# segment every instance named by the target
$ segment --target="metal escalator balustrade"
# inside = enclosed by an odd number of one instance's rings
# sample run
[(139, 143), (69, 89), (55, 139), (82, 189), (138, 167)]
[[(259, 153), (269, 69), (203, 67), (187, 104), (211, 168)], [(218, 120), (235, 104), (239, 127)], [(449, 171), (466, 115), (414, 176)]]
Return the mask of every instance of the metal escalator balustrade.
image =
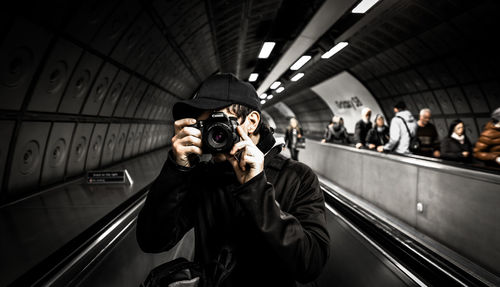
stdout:
[(376, 215), (365, 209), (336, 191), (322, 180), (321, 187), (324, 192), (327, 205), (331, 211), (337, 213), (343, 218), (345, 218), (354, 229), (362, 233), (365, 238), (379, 250), (387, 255), (389, 259), (404, 273), (414, 280), (420, 286), (494, 286), (495, 282), (489, 282), (486, 278), (481, 278), (460, 266), (458, 266), (446, 258), (406, 235), (404, 231), (398, 229), (387, 223)]

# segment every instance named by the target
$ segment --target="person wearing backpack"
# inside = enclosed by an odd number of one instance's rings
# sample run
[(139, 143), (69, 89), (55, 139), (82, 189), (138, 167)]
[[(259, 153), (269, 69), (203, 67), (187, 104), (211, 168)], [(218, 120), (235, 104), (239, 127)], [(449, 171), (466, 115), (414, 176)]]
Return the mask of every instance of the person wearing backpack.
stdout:
[[(189, 230), (194, 228), (195, 238), (195, 263), (200, 265), (203, 281), (199, 286), (296, 286), (296, 282), (307, 283), (319, 277), (329, 255), (329, 235), (326, 227), (325, 202), (317, 176), (307, 165), (281, 156), (282, 145), (276, 143), (271, 130), (261, 122), (260, 101), (252, 85), (237, 79), (233, 74), (216, 74), (204, 81), (194, 98), (176, 103), (173, 107), (175, 133), (172, 139), (172, 148), (159, 175), (152, 184), (145, 203), (138, 216), (136, 236), (140, 247), (144, 252), (157, 253), (167, 251), (176, 245)], [(157, 282), (184, 267), (190, 265), (183, 261), (168, 263), (160, 269), (155, 269), (149, 282)], [(202, 160), (201, 154), (212, 157), (209, 161)], [(218, 149), (220, 142), (229, 149)], [(224, 129), (227, 133), (220, 133), (222, 125), (226, 125)], [(197, 279), (188, 277), (186, 281)]]
[(411, 138), (416, 139), (417, 124), (415, 119), (410, 111), (406, 110), (406, 104), (400, 100), (394, 107), (395, 116), (391, 120), (389, 133), (390, 139), (388, 143), (383, 146), (376, 147), (378, 152), (392, 152), (400, 154), (410, 154), (410, 144), (413, 142)]

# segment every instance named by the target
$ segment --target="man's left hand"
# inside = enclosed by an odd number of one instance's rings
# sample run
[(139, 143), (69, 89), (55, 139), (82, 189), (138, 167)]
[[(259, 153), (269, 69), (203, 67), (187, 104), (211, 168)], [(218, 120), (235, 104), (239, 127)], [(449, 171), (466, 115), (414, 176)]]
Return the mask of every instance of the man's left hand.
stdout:
[[(264, 155), (259, 149), (253, 142), (245, 132), (241, 126), (237, 126), (237, 131), (243, 141), (241, 141), (235, 144), (230, 153), (228, 160), (232, 165), (234, 169), (237, 176), (239, 182), (243, 184), (247, 182), (257, 175), (263, 171), (264, 161)], [(240, 152), (239, 163), (236, 157), (236, 153)]]

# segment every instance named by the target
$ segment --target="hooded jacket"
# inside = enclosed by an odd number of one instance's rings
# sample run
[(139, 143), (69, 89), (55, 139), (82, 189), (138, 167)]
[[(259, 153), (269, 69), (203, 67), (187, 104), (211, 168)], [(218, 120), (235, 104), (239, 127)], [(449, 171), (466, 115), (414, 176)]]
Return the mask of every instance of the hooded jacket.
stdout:
[(349, 143), (349, 139), (347, 131), (344, 126), (339, 124), (335, 125), (330, 124), (326, 127), (323, 138), (324, 138), (326, 142), (338, 144), (347, 144)]
[[(415, 136), (417, 129), (417, 125), (416, 121), (412, 115), (409, 110), (404, 110), (395, 114), (391, 121), (389, 135), (390, 133), (390, 139), (388, 143), (384, 146), (384, 150), (391, 151), (402, 154), (406, 154), (410, 153), (409, 148), (410, 138)], [(408, 132), (403, 121), (403, 118), (406, 123), (410, 132), (410, 135)]]
[(495, 161), (500, 155), (500, 128), (496, 127), (491, 120), (486, 125), (477, 142), (474, 148), (474, 156), (479, 159), (484, 161), (491, 162)]
[(238, 182), (231, 165), (227, 163), (201, 162), (190, 169), (177, 166), (171, 152), (158, 177), (152, 185), (145, 204), (138, 217), (137, 228), (137, 240), (144, 252), (162, 252), (171, 249), (183, 236), (189, 230), (194, 227), (195, 233), (195, 260), (203, 265), (207, 274), (211, 274), (213, 269), (211, 264), (220, 256), (222, 250), (229, 250), (231, 261), (227, 266), (235, 266), (221, 286), (295, 286), (295, 281), (306, 282), (313, 280), (319, 275), (329, 255), (329, 237), (326, 226), (324, 197), (320, 189), (317, 177), (311, 169), (302, 163), (287, 159), (280, 154), (282, 147), (276, 146), (269, 150), (258, 146), (265, 155), (264, 171), (244, 184)]

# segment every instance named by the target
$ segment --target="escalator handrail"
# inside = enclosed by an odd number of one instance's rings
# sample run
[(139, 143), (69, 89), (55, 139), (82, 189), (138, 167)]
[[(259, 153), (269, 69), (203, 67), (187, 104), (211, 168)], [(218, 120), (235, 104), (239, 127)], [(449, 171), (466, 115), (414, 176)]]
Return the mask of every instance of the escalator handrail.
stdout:
[(465, 286), (493, 286), (492, 283), (463, 269), (434, 251), (409, 237), (403, 232), (396, 230), (393, 226), (389, 226), (381, 219), (376, 215), (353, 202), (333, 189), (328, 185), (320, 180), (321, 187), (325, 195), (325, 201), (350, 222), (358, 229), (369, 236), (371, 240), (388, 252), (414, 274), (416, 274), (426, 283), (432, 285), (447, 283), (452, 285)]
[[(133, 224), (136, 218), (138, 212), (144, 203), (151, 184), (149, 184), (135, 194), (83, 232), (26, 272), (10, 284), (13, 286), (50, 286), (57, 282), (66, 280), (65, 284), (56, 284), (59, 285), (68, 285), (84, 275), (84, 270), (89, 270), (92, 264), (96, 262), (110, 247), (120, 239)], [(78, 274), (75, 275), (75, 269)]]

